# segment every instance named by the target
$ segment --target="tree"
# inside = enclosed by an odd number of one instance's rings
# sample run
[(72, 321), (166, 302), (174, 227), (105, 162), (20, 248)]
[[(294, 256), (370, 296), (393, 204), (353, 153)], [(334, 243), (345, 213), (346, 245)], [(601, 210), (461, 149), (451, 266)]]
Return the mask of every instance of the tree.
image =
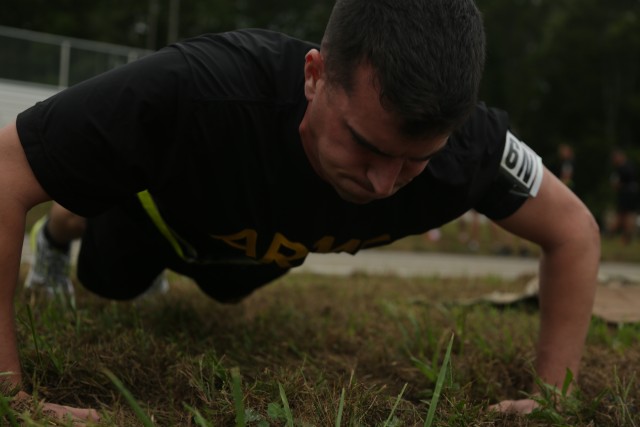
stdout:
[(606, 208), (610, 198), (608, 182), (609, 168), (609, 154), (614, 145), (621, 145), (637, 153), (640, 143), (640, 130), (638, 126), (640, 88), (638, 79), (640, 55), (640, 3), (636, 0), (621, 0), (614, 2), (599, 0), (479, 0), (478, 5), (484, 13), (488, 37), (488, 58), (483, 94), (490, 103), (504, 107), (511, 113), (512, 121), (523, 138), (546, 158), (553, 156), (558, 145), (563, 142), (574, 146), (578, 160), (576, 178), (576, 190), (598, 216)]

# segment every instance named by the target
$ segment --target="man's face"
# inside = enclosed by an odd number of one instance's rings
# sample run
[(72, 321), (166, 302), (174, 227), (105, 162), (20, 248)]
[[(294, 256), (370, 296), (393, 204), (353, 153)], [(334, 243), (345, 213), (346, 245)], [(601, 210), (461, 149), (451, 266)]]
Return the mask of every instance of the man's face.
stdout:
[(355, 72), (355, 86), (352, 94), (348, 95), (343, 89), (327, 84), (321, 54), (315, 50), (308, 53), (305, 68), (305, 94), (309, 103), (300, 128), (303, 146), (312, 167), (320, 177), (331, 185), (345, 201), (362, 204), (391, 196), (422, 172), (432, 156), (445, 146), (449, 135), (423, 139), (409, 139), (399, 132), (399, 122), (395, 116), (383, 108), (379, 100), (379, 90), (373, 85), (373, 73), (370, 67), (362, 66)]

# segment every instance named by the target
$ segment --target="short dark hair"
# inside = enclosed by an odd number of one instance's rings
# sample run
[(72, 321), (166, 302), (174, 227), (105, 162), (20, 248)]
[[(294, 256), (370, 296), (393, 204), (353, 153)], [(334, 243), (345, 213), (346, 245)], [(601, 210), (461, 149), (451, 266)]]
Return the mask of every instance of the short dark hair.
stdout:
[(321, 45), (329, 85), (337, 85), (350, 93), (354, 86), (354, 71), (360, 64), (370, 64), (375, 71), (374, 82), (380, 90), (380, 101), (384, 108), (395, 113), (402, 121), (402, 131), (409, 136), (440, 135), (453, 131), (465, 120), (474, 108), (484, 65), (485, 39), (481, 15), (472, 0), (337, 0), (330, 17)]

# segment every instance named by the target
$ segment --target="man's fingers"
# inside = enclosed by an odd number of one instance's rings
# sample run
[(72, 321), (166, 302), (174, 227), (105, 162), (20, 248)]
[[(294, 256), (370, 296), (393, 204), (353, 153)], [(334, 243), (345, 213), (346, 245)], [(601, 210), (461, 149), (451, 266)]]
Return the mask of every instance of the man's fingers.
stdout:
[(77, 408), (51, 403), (41, 402), (43, 413), (60, 420), (71, 420), (73, 427), (85, 427), (87, 422), (98, 422), (100, 418), (97, 412), (93, 409)]
[(531, 413), (534, 409), (538, 407), (538, 403), (531, 399), (522, 399), (520, 400), (505, 400), (498, 403), (489, 407), (489, 410), (505, 413), (518, 414), (527, 414)]
[(13, 409), (19, 411), (27, 410), (30, 411), (40, 411), (48, 416), (62, 420), (71, 420), (74, 427), (80, 427), (85, 425), (84, 422), (98, 422), (101, 418), (96, 410), (88, 408), (78, 408), (51, 403), (42, 401), (38, 403), (26, 392), (21, 391), (13, 398), (12, 405)]
[(50, 403), (43, 403), (42, 408), (44, 412), (51, 413), (55, 418), (63, 419), (71, 417), (71, 420), (76, 421), (87, 421), (98, 422), (100, 418), (97, 412), (93, 409), (78, 408)]

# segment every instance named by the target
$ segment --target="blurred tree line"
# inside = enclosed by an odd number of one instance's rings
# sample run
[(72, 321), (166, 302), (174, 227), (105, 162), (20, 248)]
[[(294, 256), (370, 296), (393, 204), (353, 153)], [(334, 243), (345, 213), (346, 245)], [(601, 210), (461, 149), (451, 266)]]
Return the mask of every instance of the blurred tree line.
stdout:
[[(614, 146), (624, 148), (635, 160), (640, 160), (640, 0), (475, 0), (484, 15), (487, 32), (488, 56), (481, 96), (488, 104), (509, 111), (515, 131), (543, 157), (548, 165), (554, 163), (557, 145), (564, 143), (574, 146), (576, 155), (575, 190), (599, 218), (612, 201), (608, 179), (610, 171), (609, 157)], [(176, 40), (208, 32), (216, 32), (245, 27), (269, 28), (319, 43), (334, 0), (310, 0), (303, 2), (290, 0), (98, 0), (90, 2), (83, 0), (15, 0), (11, 6), (5, 4), (0, 19), (2, 25), (143, 48), (156, 49)]]

